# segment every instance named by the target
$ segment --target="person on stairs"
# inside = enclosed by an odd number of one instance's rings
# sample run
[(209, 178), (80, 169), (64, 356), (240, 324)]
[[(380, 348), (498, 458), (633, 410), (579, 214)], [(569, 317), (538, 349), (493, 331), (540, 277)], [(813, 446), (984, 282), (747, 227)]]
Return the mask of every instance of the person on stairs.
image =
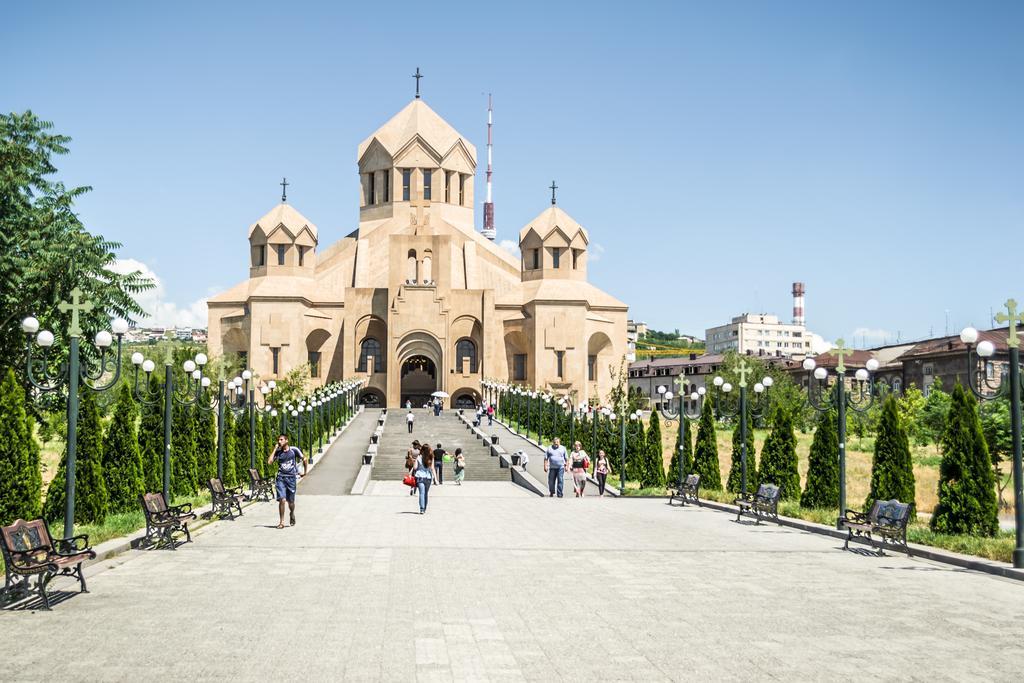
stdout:
[(438, 486), (443, 485), (443, 459), (446, 453), (441, 443), (437, 443), (436, 448), (433, 452), (434, 466), (436, 473), (436, 483)]
[(465, 474), (466, 462), (461, 447), (455, 449), (454, 458), (455, 483), (461, 487)]
[(409, 409), (406, 419), (407, 423), (408, 433), (412, 433), (415, 420), (415, 416), (411, 409)]

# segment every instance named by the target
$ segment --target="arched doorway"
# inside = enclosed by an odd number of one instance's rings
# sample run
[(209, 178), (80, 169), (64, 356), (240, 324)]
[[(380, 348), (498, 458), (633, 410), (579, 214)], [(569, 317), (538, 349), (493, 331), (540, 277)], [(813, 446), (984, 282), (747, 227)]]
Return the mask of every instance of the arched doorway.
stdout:
[(437, 390), (437, 368), (433, 360), (423, 355), (413, 355), (402, 363), (400, 379), (401, 405), (405, 406), (408, 400), (415, 407), (421, 407), (431, 401), (431, 394)]
[(358, 395), (358, 403), (369, 408), (383, 408), (387, 407), (384, 395), (379, 389), (371, 388), (366, 388)]

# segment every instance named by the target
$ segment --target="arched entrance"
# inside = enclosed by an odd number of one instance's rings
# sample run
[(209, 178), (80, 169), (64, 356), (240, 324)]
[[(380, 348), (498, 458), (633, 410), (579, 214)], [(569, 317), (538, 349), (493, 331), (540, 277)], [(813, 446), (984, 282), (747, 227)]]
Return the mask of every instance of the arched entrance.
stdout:
[(437, 367), (431, 359), (421, 355), (414, 355), (403, 362), (401, 369), (401, 405), (405, 406), (408, 400), (415, 407), (421, 407), (431, 401), (431, 394), (437, 390)]

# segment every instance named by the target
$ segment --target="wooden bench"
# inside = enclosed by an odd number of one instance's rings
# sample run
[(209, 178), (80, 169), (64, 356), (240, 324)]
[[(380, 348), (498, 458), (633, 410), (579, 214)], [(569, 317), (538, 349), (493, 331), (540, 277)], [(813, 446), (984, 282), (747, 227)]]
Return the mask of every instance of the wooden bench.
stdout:
[(245, 498), (242, 485), (231, 488), (226, 488), (219, 478), (211, 478), (208, 483), (211, 494), (212, 509), (211, 514), (224, 518), (234, 519), (236, 509), (238, 516), (242, 516), (241, 503)]
[(682, 484), (669, 487), (670, 492), (669, 505), (678, 498), (683, 506), (688, 501), (701, 505), (699, 498), (700, 474), (688, 474)]
[(848, 529), (848, 535), (843, 549), (849, 549), (850, 540), (864, 540), (869, 546), (874, 544), (874, 536), (878, 537), (878, 556), (884, 555), (884, 546), (888, 545), (902, 549), (910, 556), (911, 552), (907, 543), (907, 529), (911, 512), (911, 505), (894, 499), (885, 501), (875, 500), (869, 512), (865, 513), (847, 509), (840, 521), (840, 527)]
[(781, 489), (773, 484), (761, 484), (756, 493), (738, 496), (733, 502), (738, 508), (736, 522), (740, 521), (741, 516), (746, 514), (754, 517), (758, 525), (762, 519), (772, 519), (779, 523), (777, 507), (781, 496)]
[(275, 484), (274, 479), (261, 477), (256, 469), (249, 468), (250, 486), (250, 491), (249, 500), (273, 501), (274, 497), (274, 490)]
[(139, 499), (146, 521), (146, 533), (143, 542), (155, 548), (162, 545), (176, 550), (177, 544), (174, 538), (174, 533), (179, 531), (184, 533), (186, 542), (191, 542), (190, 532), (188, 528), (188, 522), (197, 519), (197, 515), (192, 512), (192, 506), (189, 502), (178, 506), (168, 506), (166, 500), (161, 492), (140, 494)]
[(36, 588), (46, 610), (51, 608), (46, 590), (49, 583), (55, 576), (62, 575), (78, 578), (82, 594), (88, 592), (82, 569), (82, 562), (95, 558), (96, 554), (89, 546), (87, 534), (64, 539), (53, 539), (43, 518), (27, 521), (19, 519), (8, 526), (0, 527), (0, 545), (5, 565), (5, 597), (31, 594), (30, 580), (34, 576), (38, 577)]

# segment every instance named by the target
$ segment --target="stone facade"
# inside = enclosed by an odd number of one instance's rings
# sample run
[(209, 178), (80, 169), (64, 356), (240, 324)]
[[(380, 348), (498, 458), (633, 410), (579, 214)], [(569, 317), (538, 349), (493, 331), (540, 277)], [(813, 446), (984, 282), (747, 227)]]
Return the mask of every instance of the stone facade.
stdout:
[(209, 353), (240, 353), (262, 380), (277, 378), (308, 361), (314, 385), (358, 375), (368, 380), (360, 399), (374, 405), (422, 404), (434, 390), (448, 392), (452, 406), (479, 400), (480, 379), (490, 377), (562, 392), (575, 392), (578, 401), (599, 401), (612, 387), (611, 371), (626, 352), (627, 305), (587, 283), (588, 232), (554, 203), (520, 230), (520, 259), (475, 230), (473, 195), (477, 150), (421, 100), (416, 98), (357, 148), (361, 192), (359, 229), (324, 249), (319, 249), (318, 228), (286, 202), (275, 207), (249, 228), (250, 278), (209, 300)]

